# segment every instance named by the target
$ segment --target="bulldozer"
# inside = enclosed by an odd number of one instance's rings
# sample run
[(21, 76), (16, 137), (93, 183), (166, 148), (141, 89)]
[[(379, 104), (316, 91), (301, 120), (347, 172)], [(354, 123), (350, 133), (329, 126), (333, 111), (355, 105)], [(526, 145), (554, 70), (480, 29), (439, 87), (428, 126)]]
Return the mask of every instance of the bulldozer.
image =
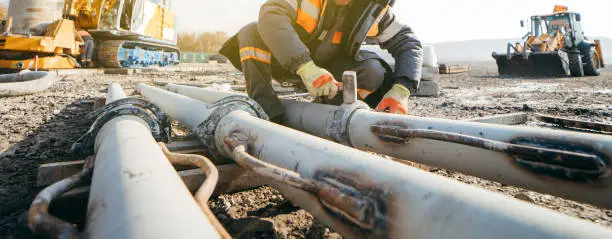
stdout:
[[(580, 13), (569, 12), (567, 6), (555, 6), (553, 14), (532, 16), (529, 21), (530, 31), (522, 38), (520, 42), (508, 43), (506, 55), (493, 52), (492, 56), (497, 62), (499, 74), (513, 76), (559, 76), (566, 77), (599, 76), (601, 68), (605, 67), (600, 40), (591, 40), (585, 36), (581, 23), (582, 19)], [(521, 20), (521, 26), (525, 27), (525, 22)]]
[(99, 66), (110, 68), (134, 68), (154, 65), (165, 66), (179, 63), (179, 50), (177, 46), (177, 35), (175, 29), (175, 16), (170, 10), (171, 0), (20, 0), (10, 2), (7, 19), (2, 24), (3, 33), (0, 37), (0, 69), (6, 72), (28, 69), (63, 69), (80, 68), (79, 63), (76, 59), (82, 50), (83, 40), (77, 33), (78, 28), (86, 30), (94, 37), (96, 48), (95, 59)]

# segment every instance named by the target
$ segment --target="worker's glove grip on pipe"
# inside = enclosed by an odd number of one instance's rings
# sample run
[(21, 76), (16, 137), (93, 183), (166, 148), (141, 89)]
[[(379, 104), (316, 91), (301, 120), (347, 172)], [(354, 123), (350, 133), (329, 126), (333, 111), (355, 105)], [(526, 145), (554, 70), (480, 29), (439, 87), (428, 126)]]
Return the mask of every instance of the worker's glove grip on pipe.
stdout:
[(382, 112), (387, 112), (397, 114), (407, 114), (408, 100), (410, 95), (410, 91), (407, 88), (400, 84), (395, 84), (384, 96), (380, 103), (377, 106), (376, 110)]
[(332, 74), (328, 71), (315, 65), (313, 61), (310, 61), (299, 68), (296, 73), (300, 76), (303, 82), (311, 96), (316, 97), (322, 96), (326, 96), (330, 99), (334, 98), (338, 91), (338, 87), (339, 83), (335, 80)]

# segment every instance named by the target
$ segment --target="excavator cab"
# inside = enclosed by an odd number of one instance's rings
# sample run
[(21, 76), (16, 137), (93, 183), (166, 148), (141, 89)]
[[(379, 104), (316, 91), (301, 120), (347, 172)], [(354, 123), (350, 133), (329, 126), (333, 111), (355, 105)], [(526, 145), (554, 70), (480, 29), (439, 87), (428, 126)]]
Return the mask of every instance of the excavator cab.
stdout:
[[(530, 19), (529, 31), (520, 42), (508, 44), (506, 54), (492, 53), (498, 65), (498, 71), (500, 75), (537, 76), (568, 76), (599, 75), (599, 68), (603, 67), (603, 58), (599, 41), (591, 42), (585, 37), (581, 24), (581, 14), (568, 12), (566, 7), (556, 6), (554, 14), (533, 16)], [(525, 22), (521, 21), (521, 27)]]

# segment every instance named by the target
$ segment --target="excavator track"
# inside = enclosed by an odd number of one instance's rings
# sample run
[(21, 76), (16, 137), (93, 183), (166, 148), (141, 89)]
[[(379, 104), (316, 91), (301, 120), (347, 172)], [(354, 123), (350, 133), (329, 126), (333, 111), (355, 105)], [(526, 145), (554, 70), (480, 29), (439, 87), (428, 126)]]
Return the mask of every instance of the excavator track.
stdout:
[(105, 40), (98, 44), (97, 51), (97, 60), (103, 67), (110, 68), (140, 68), (154, 65), (165, 66), (179, 63), (179, 51), (177, 47), (153, 43), (130, 40)]

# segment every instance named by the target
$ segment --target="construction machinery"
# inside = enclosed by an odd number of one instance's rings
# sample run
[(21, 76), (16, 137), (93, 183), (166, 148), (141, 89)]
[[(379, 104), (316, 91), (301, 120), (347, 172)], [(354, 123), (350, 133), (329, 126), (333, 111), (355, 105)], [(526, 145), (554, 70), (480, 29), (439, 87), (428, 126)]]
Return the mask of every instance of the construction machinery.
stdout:
[(170, 0), (22, 0), (10, 2), (8, 17), (3, 23), (4, 34), (0, 37), (0, 69), (18, 70), (25, 69), (67, 69), (80, 67), (76, 59), (84, 40), (76, 34), (78, 28), (86, 30), (94, 37), (96, 46), (96, 59), (100, 66), (111, 68), (142, 67), (154, 65), (165, 66), (179, 63), (179, 50), (176, 45), (175, 16), (170, 10)]
[[(566, 6), (555, 6), (553, 14), (533, 16), (530, 19), (530, 31), (522, 38), (521, 42), (508, 43), (506, 55), (493, 52), (493, 57), (497, 61), (499, 75), (538, 76), (573, 76), (578, 77), (599, 75), (599, 69), (605, 66), (600, 40), (591, 40), (585, 36), (581, 23), (581, 17), (580, 13), (569, 12)], [(521, 20), (521, 26), (525, 27), (525, 22)]]

